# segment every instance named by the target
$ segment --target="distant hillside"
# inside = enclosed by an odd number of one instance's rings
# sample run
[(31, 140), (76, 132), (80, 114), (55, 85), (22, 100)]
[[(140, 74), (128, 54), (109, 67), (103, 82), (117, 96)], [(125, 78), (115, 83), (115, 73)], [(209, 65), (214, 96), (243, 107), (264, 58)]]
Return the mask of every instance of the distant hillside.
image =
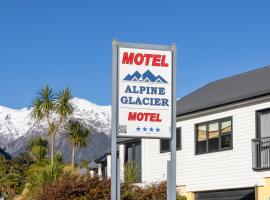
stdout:
[(3, 156), (4, 158), (9, 160), (10, 158), (11, 160), (11, 155), (6, 152), (1, 148), (0, 149), (0, 156)]

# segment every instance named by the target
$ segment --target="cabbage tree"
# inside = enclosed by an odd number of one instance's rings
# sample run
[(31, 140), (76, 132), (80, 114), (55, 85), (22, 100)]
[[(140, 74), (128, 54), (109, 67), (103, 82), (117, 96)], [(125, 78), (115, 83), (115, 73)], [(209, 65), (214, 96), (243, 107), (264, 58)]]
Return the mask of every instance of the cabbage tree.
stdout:
[(66, 128), (65, 126), (66, 132), (67, 138), (68, 138), (72, 146), (72, 165), (73, 169), (75, 165), (75, 152), (78, 147), (83, 148), (87, 147), (87, 142), (90, 134), (90, 130), (84, 126), (78, 121), (74, 120), (70, 120), (67, 124)]
[(59, 130), (59, 128), (65, 121), (68, 117), (68, 116), (72, 114), (73, 110), (73, 106), (71, 103), (72, 96), (70, 88), (66, 88), (57, 93), (54, 93), (52, 89), (47, 85), (39, 91), (37, 98), (33, 101), (33, 108), (31, 114), (32, 118), (34, 118), (38, 124), (43, 120), (45, 120), (49, 128), (48, 131), (49, 134), (51, 139), (51, 164), (53, 164), (55, 157), (55, 142), (57, 134)]

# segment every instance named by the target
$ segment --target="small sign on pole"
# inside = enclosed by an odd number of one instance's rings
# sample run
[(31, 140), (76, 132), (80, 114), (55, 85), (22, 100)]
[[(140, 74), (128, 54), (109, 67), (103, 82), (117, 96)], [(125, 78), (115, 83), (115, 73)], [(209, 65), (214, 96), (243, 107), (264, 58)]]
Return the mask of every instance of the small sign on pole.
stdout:
[[(171, 148), (171, 164), (172, 176), (176, 177), (175, 173), (176, 169), (175, 153), (176, 147), (175, 124), (176, 118), (175, 77), (175, 63), (176, 49), (174, 45), (170, 46), (141, 44), (125, 43), (113, 41), (113, 69), (112, 84), (113, 88), (112, 111), (112, 175), (111, 180), (112, 200), (118, 200), (117, 193), (112, 190), (117, 190), (116, 185), (117, 175), (117, 163), (116, 159), (117, 143), (117, 137), (144, 138), (165, 138), (171, 140), (171, 146), (175, 148)], [(175, 198), (175, 190), (176, 187), (175, 178), (171, 178), (167, 186), (175, 189), (169, 189), (174, 193), (171, 196)]]

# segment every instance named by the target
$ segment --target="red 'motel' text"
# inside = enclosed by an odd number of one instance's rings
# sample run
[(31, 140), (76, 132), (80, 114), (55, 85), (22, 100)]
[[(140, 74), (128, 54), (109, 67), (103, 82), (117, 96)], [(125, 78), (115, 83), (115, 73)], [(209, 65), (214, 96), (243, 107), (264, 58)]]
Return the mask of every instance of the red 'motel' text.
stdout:
[(161, 122), (162, 120), (160, 118), (160, 114), (158, 113), (151, 113), (135, 112), (129, 112), (128, 117), (128, 121), (142, 121), (157, 122)]
[(134, 65), (132, 64), (139, 65), (149, 66), (164, 67), (168, 67), (168, 63), (166, 63), (166, 55), (152, 54), (133, 53), (127, 52), (125, 52), (123, 53), (122, 64), (127, 64)]

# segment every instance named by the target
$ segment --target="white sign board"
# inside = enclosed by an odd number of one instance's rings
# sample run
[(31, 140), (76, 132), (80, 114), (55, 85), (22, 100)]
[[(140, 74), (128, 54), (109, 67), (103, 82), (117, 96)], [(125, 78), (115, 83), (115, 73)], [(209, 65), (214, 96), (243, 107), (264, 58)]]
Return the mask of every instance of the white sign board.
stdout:
[(117, 107), (118, 119), (118, 137), (136, 137), (140, 138), (144, 137), (149, 138), (171, 138), (172, 114), (172, 63), (172, 58), (173, 52), (165, 50), (156, 50), (135, 48), (123, 47), (118, 47), (118, 56), (117, 60), (118, 74), (118, 103)]

